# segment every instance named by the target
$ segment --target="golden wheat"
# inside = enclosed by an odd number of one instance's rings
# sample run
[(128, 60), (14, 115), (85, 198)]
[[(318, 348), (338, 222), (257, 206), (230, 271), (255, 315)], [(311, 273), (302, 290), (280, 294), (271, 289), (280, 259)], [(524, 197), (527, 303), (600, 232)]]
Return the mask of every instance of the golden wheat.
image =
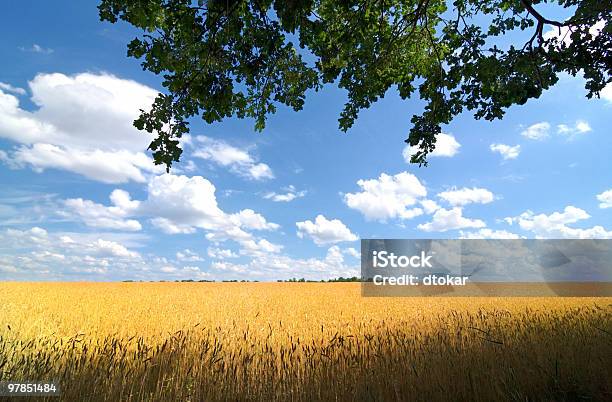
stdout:
[(609, 400), (612, 396), (612, 298), (361, 298), (359, 284), (237, 283), (127, 283), (117, 284), (67, 283), (0, 283), (0, 380), (58, 380), (62, 389), (62, 400), (198, 401), (209, 400), (460, 400)]

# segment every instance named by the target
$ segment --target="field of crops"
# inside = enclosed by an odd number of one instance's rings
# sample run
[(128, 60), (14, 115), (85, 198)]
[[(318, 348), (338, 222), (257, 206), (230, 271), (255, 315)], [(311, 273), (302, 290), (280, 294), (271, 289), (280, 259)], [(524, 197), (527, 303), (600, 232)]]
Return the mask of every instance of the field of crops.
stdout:
[(310, 401), (315, 400), (442, 400), (467, 401), (520, 400), (612, 400), (612, 298), (361, 298), (359, 284), (343, 283), (81, 283), (59, 284), (0, 283), (0, 380), (58, 380), (63, 392), (61, 400), (153, 400), (157, 401), (272, 400)]

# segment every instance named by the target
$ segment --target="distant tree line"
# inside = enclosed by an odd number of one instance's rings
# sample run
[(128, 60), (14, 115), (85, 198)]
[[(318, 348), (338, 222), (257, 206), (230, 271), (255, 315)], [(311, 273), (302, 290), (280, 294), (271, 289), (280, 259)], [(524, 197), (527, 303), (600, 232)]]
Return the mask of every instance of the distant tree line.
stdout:
[[(355, 276), (351, 277), (341, 277), (324, 280), (311, 280), (303, 278), (292, 278), (285, 280), (280, 279), (275, 282), (282, 283), (323, 283), (346, 282), (362, 282), (362, 278)], [(223, 280), (219, 281), (213, 280), (202, 280), (184, 279), (182, 280), (176, 280), (172, 281), (164, 280), (155, 281), (131, 280), (123, 280), (122, 282), (126, 283), (141, 282), (164, 282), (187, 283), (194, 283), (198, 282), (201, 283), (205, 282), (210, 283), (218, 282), (229, 283), (245, 283), (250, 282), (254, 283), (261, 282), (258, 280), (235, 280), (237, 279), (229, 280)]]
[(296, 279), (298, 278), (293, 278), (286, 280), (277, 280), (277, 282), (305, 282), (312, 283), (316, 282), (320, 283), (341, 282), (361, 282), (361, 278), (359, 277), (354, 276), (352, 277), (348, 277), (346, 278), (342, 277), (334, 278), (326, 280), (320, 279), (322, 280), (307, 280), (304, 278)]

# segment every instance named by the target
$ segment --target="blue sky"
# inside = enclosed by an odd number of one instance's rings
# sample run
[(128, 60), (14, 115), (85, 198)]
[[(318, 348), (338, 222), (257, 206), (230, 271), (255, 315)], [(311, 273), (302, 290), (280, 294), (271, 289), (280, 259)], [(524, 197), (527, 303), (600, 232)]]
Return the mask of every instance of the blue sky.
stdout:
[(437, 156), (430, 157), (430, 166), (420, 168), (405, 162), (410, 150), (403, 147), (412, 114), (421, 112), (422, 104), (418, 99), (402, 101), (394, 91), (361, 115), (349, 133), (339, 132), (337, 120), (346, 97), (344, 92), (330, 86), (308, 96), (305, 109), (297, 113), (282, 107), (270, 118), (263, 133), (254, 132), (251, 120), (230, 119), (210, 126), (194, 119), (182, 162), (168, 175), (153, 165), (146, 152), (149, 138), (130, 126), (140, 107), (145, 107), (161, 88), (159, 78), (142, 70), (137, 60), (126, 58), (126, 45), (137, 33), (126, 24), (100, 23), (94, 2), (18, 3), (4, 9), (0, 18), (0, 185), (0, 280), (243, 279), (270, 280), (297, 277), (316, 279), (358, 274), (359, 238), (452, 238), (468, 237), (612, 238), (612, 176), (610, 167), (612, 88), (607, 88), (601, 99), (586, 100), (583, 79), (564, 75), (556, 87), (526, 105), (511, 107), (503, 121), (475, 121), (470, 114), (461, 115), (444, 129)]

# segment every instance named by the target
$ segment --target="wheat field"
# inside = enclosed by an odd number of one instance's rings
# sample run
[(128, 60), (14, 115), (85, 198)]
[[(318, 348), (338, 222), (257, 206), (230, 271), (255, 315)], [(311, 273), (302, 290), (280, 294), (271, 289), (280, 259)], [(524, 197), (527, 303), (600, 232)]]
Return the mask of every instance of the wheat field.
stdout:
[(612, 298), (446, 298), (440, 297), (362, 298), (357, 283), (0, 283), (0, 380), (58, 380), (64, 401), (212, 401), (216, 400), (293, 401), (335, 400), (341, 401), (418, 400), (488, 401), (497, 400), (612, 400)]

